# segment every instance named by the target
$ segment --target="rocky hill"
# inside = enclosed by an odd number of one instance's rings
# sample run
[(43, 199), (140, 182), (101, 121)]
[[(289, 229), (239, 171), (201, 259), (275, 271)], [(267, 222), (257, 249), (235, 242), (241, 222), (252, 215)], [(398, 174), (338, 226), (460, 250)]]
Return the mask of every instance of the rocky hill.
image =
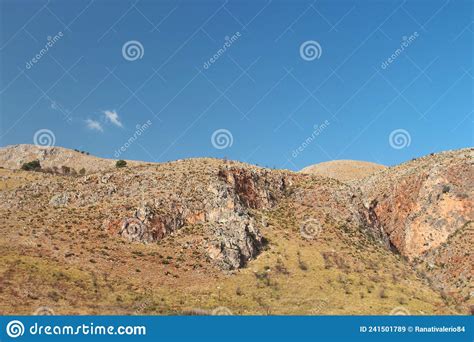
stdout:
[(378, 171), (384, 170), (386, 167), (382, 165), (370, 162), (350, 160), (335, 160), (312, 165), (304, 168), (299, 172), (318, 176), (334, 178), (343, 181), (355, 180), (364, 178)]
[[(3, 147), (0, 151), (0, 166), (10, 169), (19, 169), (23, 163), (29, 162), (37, 159), (45, 170), (56, 168), (60, 172), (61, 167), (65, 166), (78, 172), (83, 168), (86, 173), (90, 173), (109, 170), (114, 168), (116, 160), (100, 158), (89, 155), (87, 151), (72, 150), (60, 147), (43, 147), (34, 145), (20, 144)], [(126, 161), (130, 165), (138, 165), (144, 163), (133, 161)]]
[[(238, 162), (201, 158), (157, 164), (131, 163), (126, 167), (114, 168), (114, 161), (100, 159), (60, 148), (43, 148), (44, 152), (22, 147), (17, 155), (10, 146), (0, 153), (0, 207), (0, 313), (30, 313), (45, 307), (58, 314), (229, 314), (386, 314), (399, 312), (417, 314), (446, 314), (465, 313), (471, 301), (466, 292), (471, 281), (469, 252), (472, 248), (472, 189), (469, 185), (473, 153), (471, 149), (437, 154), (381, 171), (363, 180), (341, 182), (337, 179), (287, 171), (266, 169)], [(87, 163), (89, 157), (98, 168), (83, 176), (18, 170), (18, 164), (38, 157), (42, 155), (41, 165), (55, 166), (63, 153), (77, 157), (72, 164)]]
[(361, 191), (364, 204), (369, 212), (369, 225), (380, 227), (386, 234), (392, 246), (400, 253), (432, 275), (437, 287), (450, 293), (469, 299), (473, 259), (472, 250), (472, 224), (474, 220), (473, 183), (473, 149), (467, 149), (436, 154), (414, 160), (372, 175), (356, 184)]

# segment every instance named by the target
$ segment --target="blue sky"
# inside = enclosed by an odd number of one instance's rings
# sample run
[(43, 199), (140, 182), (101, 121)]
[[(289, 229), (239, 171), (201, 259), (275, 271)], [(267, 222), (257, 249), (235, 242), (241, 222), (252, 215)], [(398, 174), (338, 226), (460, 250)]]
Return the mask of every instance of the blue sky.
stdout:
[(26, 1), (1, 0), (0, 146), (23, 143), (51, 144), (83, 150), (99, 156), (113, 158), (121, 147), (120, 158), (160, 162), (191, 157), (225, 157), (271, 167), (299, 169), (307, 165), (333, 159), (365, 160), (391, 165), (433, 152), (472, 146), (473, 138), (473, 25), (472, 2), (468, 1), (187, 1)]

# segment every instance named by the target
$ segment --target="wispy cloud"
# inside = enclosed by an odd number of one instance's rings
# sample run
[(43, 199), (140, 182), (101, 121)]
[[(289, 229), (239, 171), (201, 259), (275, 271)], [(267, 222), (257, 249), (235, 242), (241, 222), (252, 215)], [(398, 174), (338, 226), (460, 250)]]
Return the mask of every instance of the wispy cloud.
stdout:
[(87, 119), (86, 122), (87, 128), (91, 130), (95, 130), (98, 131), (103, 132), (103, 128), (100, 122), (91, 119)]
[(118, 114), (115, 110), (111, 111), (112, 110), (107, 110), (103, 112), (107, 120), (108, 120), (113, 124), (119, 127), (123, 127), (123, 126), (119, 118)]

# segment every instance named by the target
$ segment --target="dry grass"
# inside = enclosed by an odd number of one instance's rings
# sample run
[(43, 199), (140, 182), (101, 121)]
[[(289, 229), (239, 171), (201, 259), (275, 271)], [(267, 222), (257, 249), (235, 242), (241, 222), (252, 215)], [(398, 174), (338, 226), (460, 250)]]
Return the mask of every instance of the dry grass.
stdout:
[[(358, 227), (354, 220), (358, 208), (352, 204), (347, 185), (336, 180), (302, 175), (295, 176), (296, 182), (289, 189), (290, 198), (283, 200), (273, 210), (252, 212), (257, 222), (267, 222), (259, 227), (268, 242), (267, 247), (243, 269), (226, 273), (217, 269), (206, 256), (204, 225), (188, 225), (157, 243), (130, 243), (107, 233), (102, 226), (104, 219), (129, 215), (145, 200), (153, 200), (165, 214), (169, 205), (185, 199), (186, 205), (197, 207), (209, 199), (209, 185), (213, 184), (222, 165), (256, 168), (242, 163), (212, 159), (193, 159), (163, 164), (142, 164), (77, 178), (48, 175), (34, 172), (0, 170), (0, 302), (0, 314), (28, 314), (43, 306), (48, 306), (59, 314), (174, 314), (211, 312), (216, 307), (227, 307), (235, 314), (386, 314), (401, 305), (413, 314), (454, 314), (464, 312), (455, 303), (448, 301), (403, 259), (382, 246)], [(324, 224), (323, 230), (313, 239), (304, 239), (299, 228), (308, 217), (315, 217)], [(68, 193), (71, 198), (68, 206), (52, 208), (48, 203), (56, 193)], [(271, 171), (276, 175), (287, 175), (288, 171)]]

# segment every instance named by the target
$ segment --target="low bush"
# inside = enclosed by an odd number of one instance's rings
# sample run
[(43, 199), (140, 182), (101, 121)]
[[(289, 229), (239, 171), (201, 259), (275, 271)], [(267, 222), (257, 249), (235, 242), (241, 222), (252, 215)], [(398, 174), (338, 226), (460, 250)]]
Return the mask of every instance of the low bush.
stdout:
[(61, 173), (65, 175), (66, 175), (70, 174), (71, 170), (71, 168), (67, 166), (63, 166), (65, 165), (61, 166)]
[(41, 170), (41, 166), (39, 160), (35, 160), (27, 163), (23, 163), (21, 169), (27, 171), (36, 171)]
[(116, 163), (116, 167), (118, 168), (125, 167), (127, 164), (127, 162), (123, 160), (118, 160)]

